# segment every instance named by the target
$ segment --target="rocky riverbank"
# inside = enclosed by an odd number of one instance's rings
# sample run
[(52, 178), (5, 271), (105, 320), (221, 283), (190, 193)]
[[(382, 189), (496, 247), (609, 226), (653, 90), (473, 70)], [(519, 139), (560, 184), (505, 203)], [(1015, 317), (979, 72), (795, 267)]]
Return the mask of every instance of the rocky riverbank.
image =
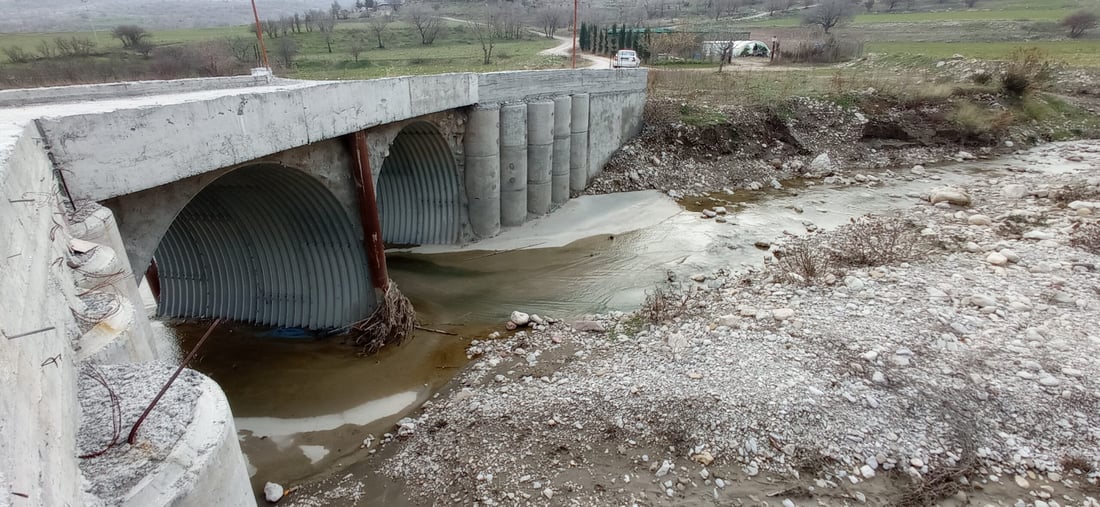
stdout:
[[(403, 493), (411, 504), (740, 505), (1100, 505), (1100, 310), (1099, 177), (1091, 172), (1067, 173), (1036, 167), (1035, 171), (984, 181), (960, 189), (970, 200), (966, 206), (929, 202), (930, 195), (917, 195), (891, 219), (911, 224), (919, 257), (876, 265), (838, 264), (816, 276), (790, 276), (792, 250), (804, 239), (780, 237), (762, 255), (771, 260), (756, 268), (705, 273), (665, 288), (638, 312), (594, 316), (596, 333), (559, 324), (474, 343), (467, 352), (476, 359), (447, 390), (384, 438), (371, 467), (406, 486)], [(323, 486), (323, 493), (294, 500), (304, 505), (355, 501), (364, 486), (351, 474)], [(1069, 147), (1044, 148), (1060, 157), (1100, 168), (1100, 143), (1077, 143)], [(842, 230), (811, 235), (820, 246), (845, 236)], [(897, 177), (925, 178), (919, 169)]]

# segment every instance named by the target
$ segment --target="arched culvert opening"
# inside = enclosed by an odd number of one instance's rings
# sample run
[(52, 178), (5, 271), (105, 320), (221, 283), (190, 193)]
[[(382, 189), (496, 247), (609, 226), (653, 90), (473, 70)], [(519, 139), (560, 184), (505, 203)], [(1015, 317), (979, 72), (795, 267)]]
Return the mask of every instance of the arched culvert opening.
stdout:
[(319, 329), (340, 327), (365, 317), (375, 305), (367, 268), (367, 259), (357, 230), (337, 200), (321, 183), (295, 169), (272, 164), (259, 164), (235, 170), (209, 184), (179, 213), (154, 253), (160, 284), (159, 311), (164, 317), (220, 317), (258, 324)]
[(443, 136), (431, 123), (415, 122), (403, 128), (390, 146), (389, 154), (383, 163), (377, 183), (378, 204), (384, 241), (389, 244), (450, 244), (460, 242), (462, 223), (462, 209), (460, 180), (453, 156)]

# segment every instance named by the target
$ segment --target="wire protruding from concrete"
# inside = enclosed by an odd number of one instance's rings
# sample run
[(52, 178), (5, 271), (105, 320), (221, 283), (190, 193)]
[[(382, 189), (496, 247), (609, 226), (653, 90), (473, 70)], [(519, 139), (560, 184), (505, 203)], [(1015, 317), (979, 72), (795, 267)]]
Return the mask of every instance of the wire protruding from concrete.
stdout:
[(217, 318), (210, 326), (206, 332), (184, 360), (181, 363), (173, 374), (143, 412), (138, 418), (131, 429), (126, 442), (131, 445), (135, 444), (138, 430), (143, 422), (175, 380), (187, 366), (197, 353), (216, 327), (222, 322), (222, 318)]

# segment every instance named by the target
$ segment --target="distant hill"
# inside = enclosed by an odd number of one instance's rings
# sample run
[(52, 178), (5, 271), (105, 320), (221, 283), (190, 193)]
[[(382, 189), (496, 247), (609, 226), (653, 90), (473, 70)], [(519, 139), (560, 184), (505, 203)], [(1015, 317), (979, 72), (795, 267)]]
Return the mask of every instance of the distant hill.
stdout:
[[(99, 30), (125, 23), (138, 24), (148, 29), (191, 28), (243, 24), (252, 21), (250, 0), (0, 0), (0, 32), (51, 32), (89, 30), (93, 26)], [(276, 17), (315, 8), (328, 9), (333, 0), (256, 0), (261, 17)], [(342, 0), (341, 5), (346, 8), (354, 6), (354, 0)]]

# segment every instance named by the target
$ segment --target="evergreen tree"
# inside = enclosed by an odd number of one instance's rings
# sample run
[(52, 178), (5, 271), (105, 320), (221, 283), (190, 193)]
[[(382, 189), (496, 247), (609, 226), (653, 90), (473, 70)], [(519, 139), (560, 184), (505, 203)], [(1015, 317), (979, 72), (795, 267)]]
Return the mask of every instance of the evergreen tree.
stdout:
[(586, 46), (587, 28), (587, 24), (581, 23), (579, 31), (578, 39), (578, 43), (579, 47), (583, 50)]

